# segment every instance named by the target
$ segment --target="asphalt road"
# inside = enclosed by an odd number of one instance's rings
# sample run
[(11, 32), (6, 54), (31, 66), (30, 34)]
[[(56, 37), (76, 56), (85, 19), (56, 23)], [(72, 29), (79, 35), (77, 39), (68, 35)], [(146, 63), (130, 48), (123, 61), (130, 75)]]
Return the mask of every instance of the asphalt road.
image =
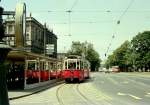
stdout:
[(136, 75), (131, 75), (127, 73), (109, 73), (107, 74), (98, 72), (96, 73), (92, 73), (91, 75), (91, 79), (79, 84), (67, 84), (65, 83), (48, 89), (42, 92), (26, 97), (10, 101), (10, 105), (150, 105), (150, 77), (146, 76), (142, 76), (135, 74)]

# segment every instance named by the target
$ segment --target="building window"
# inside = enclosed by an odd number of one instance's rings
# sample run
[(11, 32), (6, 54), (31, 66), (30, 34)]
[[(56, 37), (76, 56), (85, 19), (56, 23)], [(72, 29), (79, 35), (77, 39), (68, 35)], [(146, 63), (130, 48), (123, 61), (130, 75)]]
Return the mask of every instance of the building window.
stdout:
[(14, 37), (10, 37), (10, 41), (14, 40)]
[(8, 28), (8, 34), (14, 34), (14, 26), (13, 25), (9, 25)]
[(9, 33), (8, 32), (7, 29), (8, 27), (6, 25), (5, 30), (5, 34)]
[(35, 40), (39, 39), (37, 38), (37, 34), (38, 34), (36, 27), (35, 29), (34, 32), (35, 30), (34, 34), (35, 36)]
[(30, 46), (31, 45), (31, 41), (26, 41), (26, 45)]
[(28, 32), (26, 35), (26, 40), (30, 40), (30, 36)]
[(30, 32), (29, 31), (30, 28), (28, 24), (26, 27), (26, 32)]
[(10, 46), (14, 46), (14, 44), (15, 46), (14, 41), (10, 41)]

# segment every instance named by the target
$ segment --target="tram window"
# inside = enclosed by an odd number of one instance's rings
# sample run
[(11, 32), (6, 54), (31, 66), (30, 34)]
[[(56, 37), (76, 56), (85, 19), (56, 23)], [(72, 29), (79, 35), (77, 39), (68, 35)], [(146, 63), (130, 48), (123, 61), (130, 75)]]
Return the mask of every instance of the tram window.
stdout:
[(58, 67), (59, 70), (63, 69), (62, 68), (62, 64), (59, 64)]
[(50, 63), (50, 70), (53, 70), (53, 63)]
[(56, 71), (57, 69), (57, 64), (53, 64), (53, 70)]
[(83, 68), (83, 62), (81, 60), (80, 64), (82, 70)]
[(67, 69), (67, 61), (65, 61), (65, 69)]
[(48, 70), (51, 70), (51, 66), (49, 62), (48, 65)]
[(49, 70), (49, 67), (47, 62), (44, 66), (45, 71), (46, 70)]
[(35, 63), (29, 63), (28, 65), (28, 69), (31, 70), (35, 70)]
[(40, 62), (40, 70), (44, 70), (44, 63), (42, 62)]
[(59, 64), (59, 69), (58, 67), (59, 71), (61, 68), (61, 64)]
[(61, 69), (60, 68), (60, 64), (57, 64), (57, 70)]
[(76, 69), (76, 62), (69, 62), (68, 65), (68, 69)]
[(77, 63), (77, 69), (80, 69), (79, 65), (80, 66), (78, 61)]

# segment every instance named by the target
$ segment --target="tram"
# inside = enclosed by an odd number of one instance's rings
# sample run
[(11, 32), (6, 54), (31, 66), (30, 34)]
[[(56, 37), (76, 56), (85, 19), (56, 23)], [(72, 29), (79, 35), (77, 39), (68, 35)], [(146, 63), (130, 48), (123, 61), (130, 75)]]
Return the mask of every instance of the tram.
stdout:
[(57, 82), (54, 80), (58, 80), (62, 78), (62, 69), (61, 64), (62, 66), (62, 61), (57, 60), (59, 59), (53, 58), (48, 57), (33, 53), (29, 52), (21, 51), (12, 51), (8, 54), (7, 63), (8, 67), (7, 80), (7, 84), (9, 89), (13, 89), (11, 88), (17, 89), (15, 88), (27, 89), (36, 87), (41, 86), (46, 83), (51, 82)]
[(83, 81), (87, 78), (89, 78), (90, 74), (89, 75), (90, 69), (90, 65), (88, 61), (80, 56), (72, 55), (69, 56), (64, 59), (63, 72), (62, 70), (63, 79), (67, 82), (74, 82), (72, 81), (79, 82)]

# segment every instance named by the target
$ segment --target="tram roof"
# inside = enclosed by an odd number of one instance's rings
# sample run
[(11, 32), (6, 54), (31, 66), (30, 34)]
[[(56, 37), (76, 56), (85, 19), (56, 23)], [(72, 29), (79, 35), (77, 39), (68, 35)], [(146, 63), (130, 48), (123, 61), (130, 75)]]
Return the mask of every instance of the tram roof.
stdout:
[(40, 59), (50, 60), (54, 61), (58, 61), (59, 60), (55, 58), (51, 58), (43, 55), (37, 54), (30, 52), (23, 51), (19, 50), (13, 50), (11, 51), (10, 51), (7, 57), (7, 59), (14, 60), (22, 60), (29, 59), (30, 60), (39, 58)]
[(78, 55), (69, 55), (65, 58), (70, 59), (81, 59), (82, 57)]

